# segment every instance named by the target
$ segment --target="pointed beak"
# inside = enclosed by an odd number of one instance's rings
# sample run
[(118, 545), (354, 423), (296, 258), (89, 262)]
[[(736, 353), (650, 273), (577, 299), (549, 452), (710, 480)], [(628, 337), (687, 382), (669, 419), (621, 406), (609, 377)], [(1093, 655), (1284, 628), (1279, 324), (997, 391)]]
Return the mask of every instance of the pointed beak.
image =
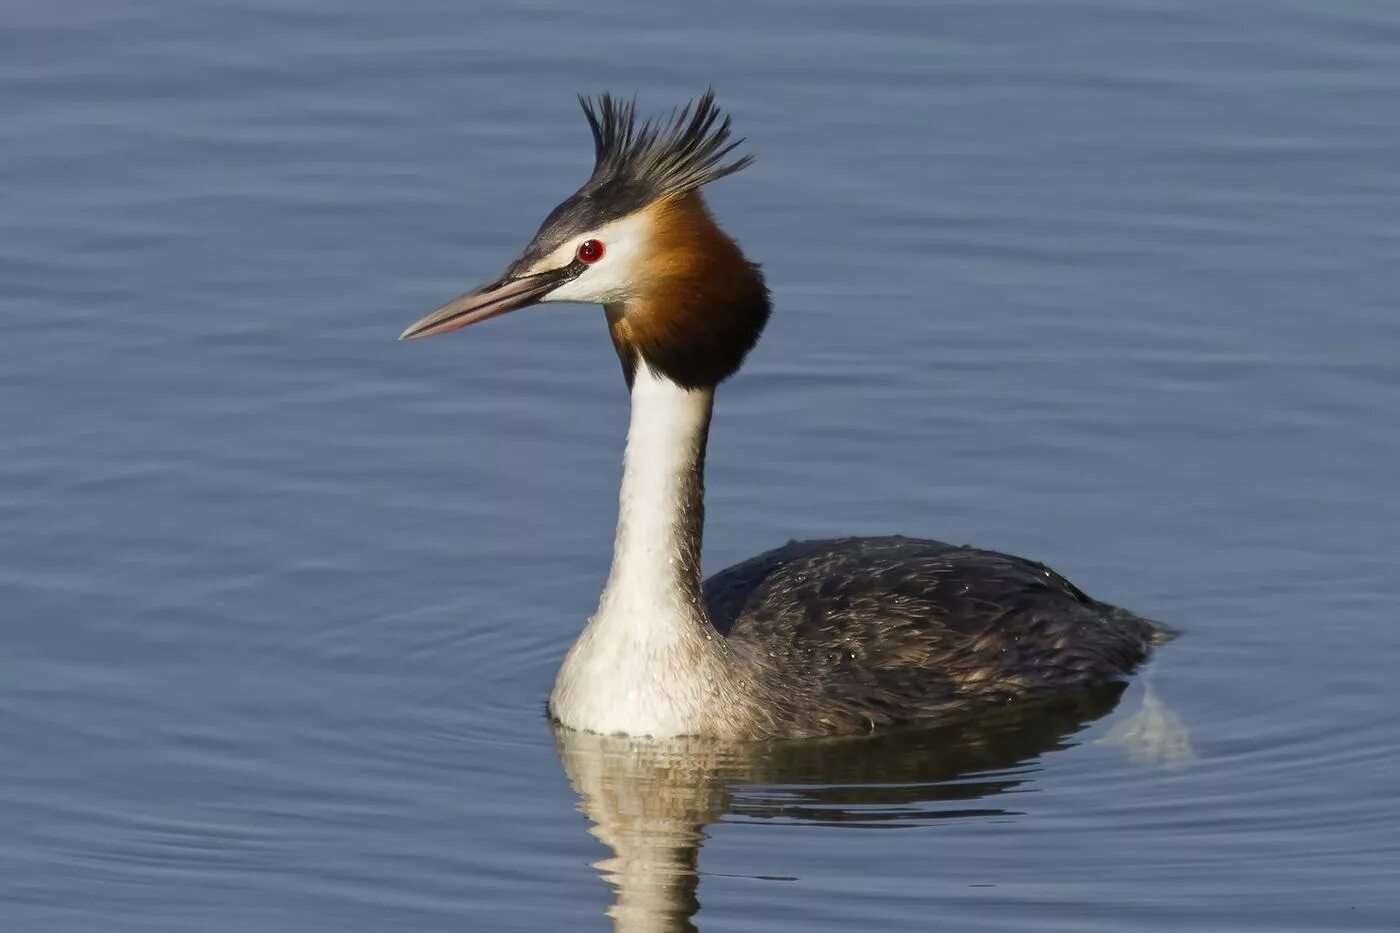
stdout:
[(575, 262), (558, 269), (517, 277), (506, 274), (496, 281), (456, 298), (415, 322), (401, 333), (399, 340), (413, 339), (447, 332), (536, 303), (550, 291), (578, 276), (586, 267), (580, 262)]

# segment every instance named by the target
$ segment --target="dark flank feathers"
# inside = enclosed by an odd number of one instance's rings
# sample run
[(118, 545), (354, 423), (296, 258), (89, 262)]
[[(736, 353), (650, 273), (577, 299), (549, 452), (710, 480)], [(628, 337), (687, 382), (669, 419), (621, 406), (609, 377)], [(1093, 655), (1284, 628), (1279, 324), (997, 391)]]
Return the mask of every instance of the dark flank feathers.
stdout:
[(754, 676), (770, 711), (793, 735), (855, 732), (897, 722), (970, 713), (1019, 701), (1045, 699), (1091, 684), (1121, 679), (1143, 660), (1163, 632), (1154, 623), (1091, 598), (1045, 565), (1005, 554), (920, 539), (885, 537), (793, 542), (722, 571), (705, 582), (703, 589), (713, 623)]

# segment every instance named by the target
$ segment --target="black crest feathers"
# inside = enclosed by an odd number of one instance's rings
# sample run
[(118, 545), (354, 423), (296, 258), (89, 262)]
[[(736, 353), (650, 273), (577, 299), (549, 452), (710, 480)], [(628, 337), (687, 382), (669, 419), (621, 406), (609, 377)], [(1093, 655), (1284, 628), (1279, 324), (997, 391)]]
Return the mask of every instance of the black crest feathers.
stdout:
[(725, 158), (743, 143), (743, 138), (731, 141), (731, 120), (718, 109), (712, 89), (664, 119), (637, 120), (635, 99), (621, 102), (605, 92), (595, 100), (579, 96), (595, 142), (595, 168), (585, 189), (626, 191), (632, 201), (650, 201), (665, 196), (686, 193), (742, 169), (753, 161), (753, 155), (744, 155), (726, 163)]
[(642, 208), (663, 197), (682, 195), (741, 169), (753, 161), (752, 154), (725, 160), (744, 140), (731, 140), (731, 119), (716, 106), (713, 91), (708, 89), (700, 98), (662, 119), (637, 119), (635, 100), (622, 102), (606, 92), (595, 99), (579, 96), (595, 142), (595, 165), (591, 176), (579, 190), (554, 208), (541, 225), (535, 237), (508, 272), (519, 274), (567, 239)]

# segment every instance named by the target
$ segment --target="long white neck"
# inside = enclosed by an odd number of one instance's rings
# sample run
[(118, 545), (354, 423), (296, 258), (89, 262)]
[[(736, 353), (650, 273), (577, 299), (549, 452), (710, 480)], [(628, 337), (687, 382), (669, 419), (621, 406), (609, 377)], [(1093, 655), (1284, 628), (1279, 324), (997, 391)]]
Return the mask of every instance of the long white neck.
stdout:
[(550, 699), (551, 712), (563, 725), (595, 732), (663, 736), (697, 733), (706, 719), (716, 715), (717, 694), (725, 685), (726, 646), (708, 621), (700, 591), (700, 553), (703, 522), (703, 465), (713, 398), (711, 389), (687, 390), (652, 372), (645, 363), (637, 366), (631, 394), (631, 410), (612, 566), (597, 612), (566, 658)]
[(631, 416), (627, 440), (612, 565), (600, 606), (599, 618), (617, 619), (645, 612), (654, 627), (693, 617), (700, 584), (700, 551), (703, 528), (703, 474), (705, 450), (712, 408), (713, 390), (685, 390), (643, 365), (638, 365), (631, 392)]

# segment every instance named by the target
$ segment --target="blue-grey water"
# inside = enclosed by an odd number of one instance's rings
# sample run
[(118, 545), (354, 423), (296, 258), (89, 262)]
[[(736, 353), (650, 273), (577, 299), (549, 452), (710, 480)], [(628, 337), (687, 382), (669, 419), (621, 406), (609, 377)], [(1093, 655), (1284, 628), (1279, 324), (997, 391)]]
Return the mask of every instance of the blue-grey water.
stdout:
[[(649, 930), (1266, 931), (1400, 930), (1400, 118), (1400, 8), (1393, 4), (1171, 0), (1027, 3), (517, 3), (9, 0), (0, 18), (0, 929), (11, 931)], [(663, 111), (713, 82), (760, 161), (710, 190), (712, 208), (767, 272), (778, 307), (766, 339), (720, 396), (711, 448), (706, 563), (711, 571), (793, 537), (901, 531), (999, 548), (1046, 560), (1090, 591), (1183, 630), (1115, 703), (851, 745), (812, 745), (760, 755), (553, 734), (542, 708), (557, 663), (593, 607), (608, 561), (627, 399), (597, 309), (553, 306), (410, 345), (397, 332), (439, 302), (496, 273), (592, 164), (575, 92), (617, 89)]]

